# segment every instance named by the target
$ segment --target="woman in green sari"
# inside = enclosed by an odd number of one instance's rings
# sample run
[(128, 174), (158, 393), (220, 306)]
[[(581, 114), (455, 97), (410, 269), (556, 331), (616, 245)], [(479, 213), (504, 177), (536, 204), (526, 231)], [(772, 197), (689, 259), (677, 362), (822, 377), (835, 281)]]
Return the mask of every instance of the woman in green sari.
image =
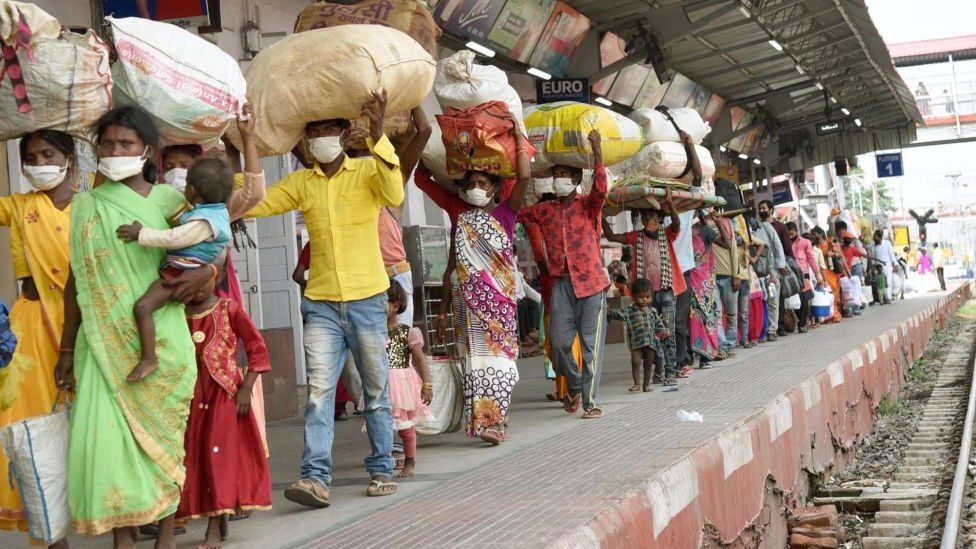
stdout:
[[(124, 242), (115, 234), (118, 227), (136, 220), (146, 227), (165, 230), (186, 205), (182, 194), (167, 185), (153, 185), (156, 167), (150, 160), (158, 146), (158, 133), (151, 120), (134, 108), (125, 107), (106, 112), (94, 126), (100, 173), (106, 180), (91, 191), (77, 195), (72, 204), (69, 252), (71, 272), (65, 294), (65, 317), (60, 360), (54, 375), (60, 388), (76, 390), (71, 419), (68, 462), (69, 503), (76, 532), (94, 536), (113, 530), (115, 548), (134, 547), (138, 526), (159, 519), (158, 547), (174, 547), (173, 520), (184, 480), (184, 433), (196, 376), (195, 354), (181, 304), (171, 302), (155, 314), (159, 368), (147, 378), (137, 382), (126, 382), (128, 371), (138, 359), (140, 347), (133, 312), (134, 303), (157, 277), (164, 250)], [(190, 297), (217, 269), (202, 269), (179, 286), (178, 297)]]

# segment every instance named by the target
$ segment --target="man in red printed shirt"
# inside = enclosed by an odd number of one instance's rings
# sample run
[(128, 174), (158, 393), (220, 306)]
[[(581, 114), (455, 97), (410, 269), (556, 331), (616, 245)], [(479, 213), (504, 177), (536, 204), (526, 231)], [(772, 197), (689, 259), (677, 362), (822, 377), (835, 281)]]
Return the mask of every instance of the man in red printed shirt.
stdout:
[[(601, 256), (601, 216), (608, 188), (607, 177), (602, 154), (600, 133), (594, 130), (588, 136), (594, 156), (593, 188), (587, 196), (579, 195), (578, 188), (583, 175), (581, 169), (558, 165), (553, 168), (554, 190), (558, 199), (540, 203), (522, 210), (520, 218), (523, 222), (536, 224), (541, 228), (545, 243), (547, 272), (558, 280), (553, 289), (551, 300), (550, 340), (557, 358), (556, 363), (568, 381), (569, 393), (564, 401), (564, 409), (573, 414), (582, 406), (584, 410), (583, 419), (602, 418), (602, 411), (596, 401), (605, 340), (606, 312), (605, 291), (610, 283)], [(583, 365), (578, 364), (573, 353), (573, 343), (578, 334), (582, 344)]]

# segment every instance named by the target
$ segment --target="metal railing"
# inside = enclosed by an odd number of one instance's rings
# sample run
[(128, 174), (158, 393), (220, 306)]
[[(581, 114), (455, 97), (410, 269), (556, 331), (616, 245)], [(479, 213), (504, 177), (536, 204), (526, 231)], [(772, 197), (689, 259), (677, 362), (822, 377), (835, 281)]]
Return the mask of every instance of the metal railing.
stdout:
[(968, 491), (968, 469), (972, 447), (974, 419), (976, 415), (976, 378), (971, 383), (962, 439), (948, 506), (940, 549), (955, 549), (957, 546), (963, 512), (963, 507)]
[(920, 112), (926, 119), (950, 117), (957, 115), (963, 115), (976, 113), (976, 92), (957, 92), (955, 96), (942, 94), (937, 94), (920, 96), (916, 96), (916, 102)]

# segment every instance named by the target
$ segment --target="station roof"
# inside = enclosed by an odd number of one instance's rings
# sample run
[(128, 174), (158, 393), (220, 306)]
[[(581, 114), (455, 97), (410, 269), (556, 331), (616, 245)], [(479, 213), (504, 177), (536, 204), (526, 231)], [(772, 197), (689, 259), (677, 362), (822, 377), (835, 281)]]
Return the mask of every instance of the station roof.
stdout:
[[(864, 0), (571, 0), (567, 2), (595, 21), (596, 28), (627, 36), (638, 21), (652, 29), (659, 44), (663, 45), (666, 65), (724, 98), (728, 104), (748, 109), (775, 134), (780, 146), (763, 158), (769, 165), (784, 161), (801, 149), (805, 151), (804, 164), (811, 165), (834, 161), (834, 155), (849, 156), (886, 148), (895, 148), (915, 139), (915, 126), (924, 122), (910, 90), (896, 71), (887, 48), (869, 16)], [(829, 121), (824, 111), (828, 104), (833, 111), (829, 120), (846, 119), (847, 130), (840, 134), (818, 138), (814, 125)], [(862, 120), (863, 128), (854, 125), (854, 118)], [(782, 47), (782, 52), (769, 42), (773, 40)], [(842, 115), (841, 108), (849, 109), (850, 116)]]
[(976, 59), (976, 35), (970, 35), (928, 40), (887, 44), (895, 66), (911, 66), (937, 63), (946, 61), (949, 54), (953, 56), (954, 60), (963, 60)]

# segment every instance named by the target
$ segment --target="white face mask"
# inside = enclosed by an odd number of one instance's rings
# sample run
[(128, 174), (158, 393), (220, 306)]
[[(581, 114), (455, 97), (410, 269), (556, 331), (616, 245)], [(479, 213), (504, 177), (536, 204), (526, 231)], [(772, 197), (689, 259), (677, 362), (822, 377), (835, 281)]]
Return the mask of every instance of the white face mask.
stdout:
[(98, 171), (105, 175), (108, 179), (119, 182), (142, 172), (143, 167), (147, 160), (145, 155), (148, 151), (148, 145), (141, 156), (121, 156), (100, 158), (98, 164)]
[(553, 185), (555, 194), (560, 197), (566, 196), (574, 192), (577, 186), (573, 179), (564, 177), (562, 178), (553, 178)]
[(45, 191), (53, 189), (62, 183), (66, 176), (67, 172), (67, 162), (65, 166), (48, 165), (46, 166), (39, 166), (23, 165), (23, 172), (25, 177), (32, 186), (39, 191)]
[(485, 190), (478, 188), (473, 188), (466, 191), (462, 194), (462, 198), (471, 205), (477, 207), (482, 207), (488, 204), (491, 199)]
[(325, 137), (313, 138), (309, 140), (310, 151), (314, 158), (320, 163), (330, 163), (340, 156), (343, 152), (343, 147), (341, 141), (341, 136), (329, 136)]
[(164, 181), (177, 190), (182, 193), (185, 191), (186, 185), (186, 179), (188, 170), (184, 168), (174, 168), (164, 173)]

